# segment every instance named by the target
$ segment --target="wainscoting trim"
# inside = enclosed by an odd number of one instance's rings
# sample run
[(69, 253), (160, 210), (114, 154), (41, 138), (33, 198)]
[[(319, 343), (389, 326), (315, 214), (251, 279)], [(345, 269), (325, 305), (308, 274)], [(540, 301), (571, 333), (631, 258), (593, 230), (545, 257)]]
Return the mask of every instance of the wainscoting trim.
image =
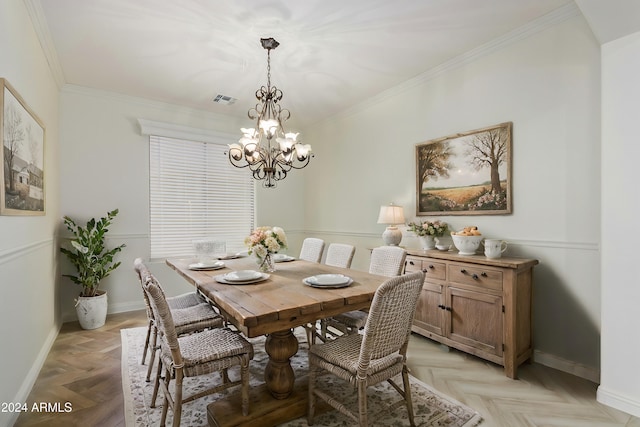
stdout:
[[(512, 239), (505, 239), (510, 246), (533, 247), (593, 251), (600, 251), (600, 244), (596, 242), (560, 241), (544, 240)], [(381, 233), (359, 232), (338, 231), (316, 230), (296, 230), (295, 232), (309, 236), (340, 236), (346, 238), (350, 237), (355, 238), (379, 239), (382, 245)], [(403, 230), (403, 240), (400, 246), (413, 248), (406, 243), (418, 242), (417, 236), (411, 235)]]
[(34, 242), (21, 246), (5, 250), (0, 252), (0, 265), (5, 263), (16, 258), (21, 257), (28, 253), (33, 252), (41, 248), (52, 245), (54, 240), (55, 239), (51, 238)]

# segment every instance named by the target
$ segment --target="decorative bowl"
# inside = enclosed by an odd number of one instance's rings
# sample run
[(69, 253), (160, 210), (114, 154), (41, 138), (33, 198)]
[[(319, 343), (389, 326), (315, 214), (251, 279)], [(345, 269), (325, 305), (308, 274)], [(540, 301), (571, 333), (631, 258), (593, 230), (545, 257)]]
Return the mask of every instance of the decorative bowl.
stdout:
[(458, 250), (460, 255), (474, 255), (478, 249), (481, 243), (484, 238), (485, 237), (481, 235), (477, 236), (464, 236), (452, 234), (453, 243)]

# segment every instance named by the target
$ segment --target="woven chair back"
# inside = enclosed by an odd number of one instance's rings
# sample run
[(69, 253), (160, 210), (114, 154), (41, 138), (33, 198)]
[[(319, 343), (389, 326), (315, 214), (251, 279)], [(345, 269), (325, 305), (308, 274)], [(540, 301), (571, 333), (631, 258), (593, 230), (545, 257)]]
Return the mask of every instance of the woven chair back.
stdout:
[(151, 274), (148, 268), (143, 262), (141, 258), (136, 258), (134, 261), (134, 269), (137, 274), (142, 290), (144, 302), (145, 302), (146, 314), (149, 319), (154, 319), (152, 310), (150, 304), (149, 299), (145, 290), (143, 284), (148, 278)]
[(355, 251), (355, 247), (353, 245), (338, 243), (331, 243), (328, 247), (325, 262), (326, 265), (345, 268), (350, 268), (354, 255)]
[(362, 371), (362, 375), (366, 375), (366, 370), (371, 360), (383, 358), (397, 352), (404, 355), (406, 351), (417, 302), (423, 286), (424, 273), (419, 271), (413, 273), (389, 279), (382, 284), (375, 293), (364, 330), (364, 334), (358, 366)]
[(307, 238), (304, 239), (299, 257), (300, 259), (312, 262), (320, 263), (324, 249), (325, 242), (321, 239), (315, 238)]
[(396, 246), (383, 246), (372, 249), (370, 264), (369, 273), (391, 277), (402, 274), (407, 254), (405, 250)]
[(160, 338), (169, 348), (171, 352), (173, 361), (175, 366), (182, 366), (182, 358), (178, 341), (178, 337), (172, 315), (164, 293), (156, 278), (151, 273), (143, 284), (143, 290), (147, 293), (150, 303), (152, 311), (156, 320)]

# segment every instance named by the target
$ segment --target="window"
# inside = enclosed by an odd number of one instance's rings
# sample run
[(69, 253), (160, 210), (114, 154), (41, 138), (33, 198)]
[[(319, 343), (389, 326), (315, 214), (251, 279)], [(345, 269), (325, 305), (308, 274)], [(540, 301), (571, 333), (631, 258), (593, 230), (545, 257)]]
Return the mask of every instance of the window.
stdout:
[(222, 143), (202, 142), (150, 135), (150, 228), (151, 258), (162, 258), (180, 256), (190, 256), (194, 254), (192, 240), (205, 237), (211, 237), (226, 241), (227, 252), (236, 252), (244, 249), (244, 240), (250, 233), (254, 225), (254, 183), (248, 171), (231, 166), (225, 153), (228, 145)]

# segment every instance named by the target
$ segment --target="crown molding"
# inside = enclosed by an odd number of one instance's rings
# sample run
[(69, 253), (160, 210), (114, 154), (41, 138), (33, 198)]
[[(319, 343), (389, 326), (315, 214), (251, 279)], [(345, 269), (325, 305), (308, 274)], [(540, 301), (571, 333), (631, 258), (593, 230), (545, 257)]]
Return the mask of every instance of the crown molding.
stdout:
[(30, 18), (34, 29), (48, 64), (57, 86), (59, 90), (65, 85), (66, 81), (51, 35), (44, 13), (42, 9), (40, 0), (23, 0), (25, 7)]
[(169, 110), (176, 113), (183, 114), (186, 116), (199, 116), (206, 117), (207, 121), (214, 123), (218, 122), (221, 123), (238, 122), (237, 127), (241, 127), (241, 123), (238, 119), (238, 117), (216, 113), (206, 110), (197, 109), (180, 105), (147, 99), (110, 91), (72, 84), (65, 84), (61, 89), (61, 93), (78, 95), (97, 98), (102, 100), (107, 99), (132, 105), (136, 105), (148, 109), (153, 109), (165, 112)]
[(574, 2), (571, 2), (551, 12), (486, 43), (453, 58), (393, 87), (386, 89), (370, 98), (311, 125), (312, 126), (338, 118), (347, 117), (358, 113), (387, 99), (412, 90), (446, 73), (471, 63), (483, 57), (491, 54), (519, 41), (546, 30), (577, 16), (582, 16), (580, 10)]

